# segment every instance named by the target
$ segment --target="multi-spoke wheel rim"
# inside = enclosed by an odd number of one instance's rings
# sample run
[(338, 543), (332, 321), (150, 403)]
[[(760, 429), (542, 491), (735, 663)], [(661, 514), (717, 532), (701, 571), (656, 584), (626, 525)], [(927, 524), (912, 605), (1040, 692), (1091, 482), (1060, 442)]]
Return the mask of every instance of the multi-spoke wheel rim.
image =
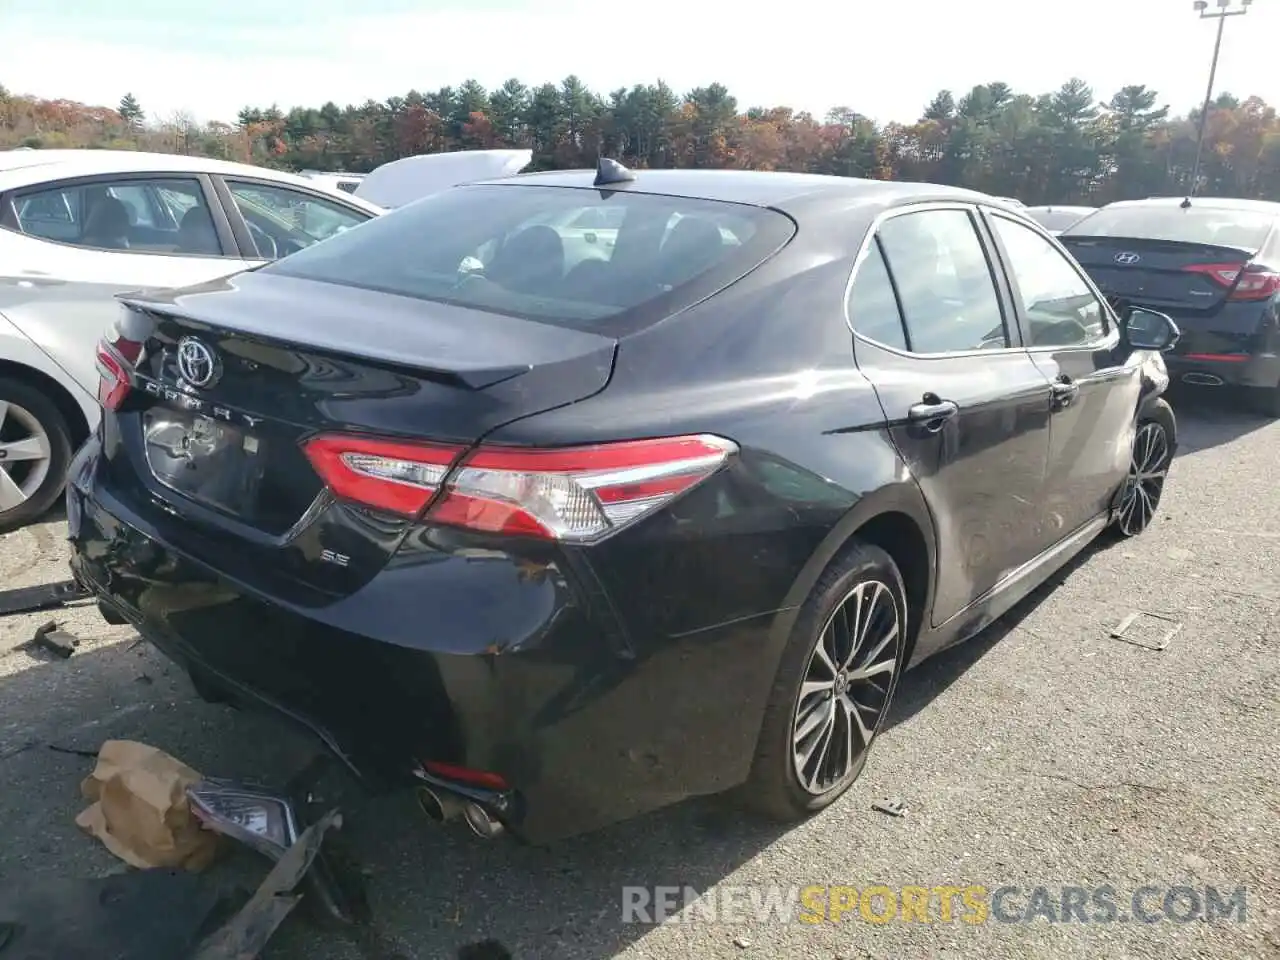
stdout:
[(897, 603), (890, 587), (879, 580), (867, 580), (856, 585), (835, 608), (824, 627), (810, 657), (797, 699), (792, 728), (793, 766), (798, 781), (808, 793), (820, 796), (843, 783), (870, 745), (888, 705), (897, 670), (902, 631)]
[(35, 495), (48, 477), (51, 459), (51, 446), (48, 434), (37, 418), (26, 409), (14, 403), (0, 400), (0, 513), (17, 508)]
[(1159, 422), (1150, 421), (1140, 425), (1135, 436), (1129, 471), (1121, 499), (1118, 522), (1122, 532), (1127, 535), (1135, 535), (1145, 530), (1152, 520), (1160, 501), (1169, 466), (1169, 446), (1165, 429)]

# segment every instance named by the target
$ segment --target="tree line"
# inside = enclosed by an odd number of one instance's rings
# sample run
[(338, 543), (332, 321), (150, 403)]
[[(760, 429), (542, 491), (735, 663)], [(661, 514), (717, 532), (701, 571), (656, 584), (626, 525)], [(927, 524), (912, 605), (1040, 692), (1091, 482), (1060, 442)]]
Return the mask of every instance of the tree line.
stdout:
[[(1199, 109), (1175, 116), (1154, 91), (1142, 85), (1126, 86), (1104, 102), (1078, 77), (1047, 94), (1029, 95), (996, 81), (962, 93), (939, 91), (915, 121), (877, 124), (851, 107), (837, 107), (821, 118), (785, 107), (741, 107), (726, 87), (716, 82), (681, 95), (661, 81), (599, 95), (572, 76), (532, 88), (514, 79), (491, 91), (472, 79), (456, 86), (341, 107), (331, 102), (318, 107), (245, 107), (234, 123), (198, 123), (186, 113), (149, 121), (137, 99), (129, 93), (114, 108), (19, 96), (0, 87), (0, 146), (125, 148), (201, 154), (283, 168), (362, 172), (403, 156), (451, 150), (503, 147), (531, 147), (537, 169), (592, 166), (602, 153), (637, 168), (686, 167), (782, 170), (959, 185), (1035, 203), (1102, 204), (1113, 200), (1188, 193), (1197, 147)], [(1280, 200), (1280, 123), (1276, 109), (1260, 99), (1220, 95), (1208, 113), (1199, 189), (1203, 194)]]

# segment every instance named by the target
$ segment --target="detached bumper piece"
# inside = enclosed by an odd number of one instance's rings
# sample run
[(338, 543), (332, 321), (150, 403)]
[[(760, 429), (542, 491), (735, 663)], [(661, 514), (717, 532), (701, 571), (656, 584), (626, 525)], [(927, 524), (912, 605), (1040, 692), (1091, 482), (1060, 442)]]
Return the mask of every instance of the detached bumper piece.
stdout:
[[(334, 921), (347, 926), (369, 921), (368, 904), (351, 871), (342, 871), (336, 859), (319, 848), (324, 831), (341, 826), (341, 817), (335, 810), (325, 814), (309, 827), (304, 824), (306, 816), (289, 793), (222, 779), (206, 778), (186, 790), (193, 814), (208, 829), (237, 841), (280, 865), (290, 862), (300, 871), (287, 889), (302, 888), (323, 913), (317, 919)], [(305, 861), (294, 862), (300, 855), (298, 849), (309, 836), (316, 849), (305, 854)], [(227, 958), (238, 958), (242, 954), (232, 953)], [(275, 922), (283, 920), (286, 910)]]
[(334, 809), (303, 832), (283, 854), (246, 905), (225, 925), (208, 938), (195, 956), (195, 960), (244, 960), (258, 957), (275, 931), (302, 898), (299, 892), (318, 857), (326, 832), (341, 825), (341, 815)]
[(92, 594), (74, 579), (57, 583), (0, 591), (0, 616), (4, 616), (59, 608), (77, 600), (89, 598)]

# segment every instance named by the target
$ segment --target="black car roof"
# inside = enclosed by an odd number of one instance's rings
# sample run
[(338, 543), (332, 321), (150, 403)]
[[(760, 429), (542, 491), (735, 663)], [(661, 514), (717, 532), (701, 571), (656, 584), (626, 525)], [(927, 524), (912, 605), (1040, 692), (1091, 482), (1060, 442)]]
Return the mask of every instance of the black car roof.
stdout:
[[(925, 183), (896, 182), (823, 175), (760, 171), (663, 169), (634, 171), (636, 180), (608, 185), (605, 189), (684, 197), (786, 209), (802, 202), (816, 199), (856, 201), (885, 205), (915, 200), (946, 199), (999, 202), (997, 198), (964, 189)], [(512, 184), (593, 189), (596, 170), (568, 170), (563, 171), (530, 173), (484, 182), (490, 184)]]

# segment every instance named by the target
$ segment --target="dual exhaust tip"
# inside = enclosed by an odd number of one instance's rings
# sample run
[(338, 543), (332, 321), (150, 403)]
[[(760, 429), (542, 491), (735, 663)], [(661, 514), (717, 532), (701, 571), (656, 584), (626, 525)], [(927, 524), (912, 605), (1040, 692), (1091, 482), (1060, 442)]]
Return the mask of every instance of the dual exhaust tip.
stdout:
[(439, 792), (427, 787), (418, 787), (417, 792), (417, 801), (423, 812), (432, 820), (438, 823), (443, 823), (461, 817), (468, 828), (474, 835), (482, 839), (491, 840), (504, 834), (504, 825), (478, 802), (459, 798), (445, 792)]

